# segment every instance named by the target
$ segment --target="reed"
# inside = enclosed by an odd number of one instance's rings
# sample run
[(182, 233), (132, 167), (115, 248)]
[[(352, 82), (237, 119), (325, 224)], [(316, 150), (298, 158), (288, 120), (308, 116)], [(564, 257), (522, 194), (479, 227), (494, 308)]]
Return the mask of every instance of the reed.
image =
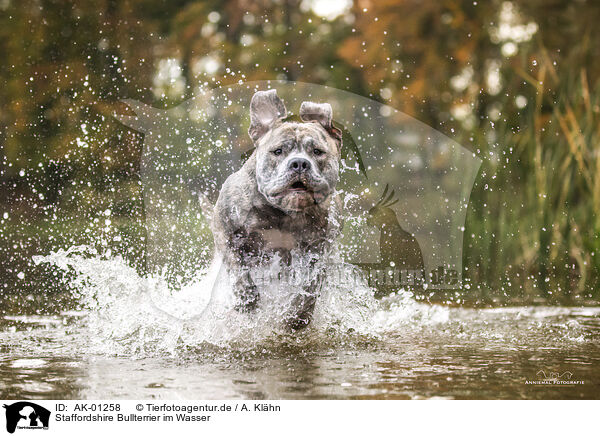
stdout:
[[(544, 54), (534, 75), (516, 69), (516, 75), (530, 84), (532, 101), (521, 115), (521, 122), (529, 127), (515, 131), (507, 123), (495, 125), (496, 142), (482, 147), (482, 155), (495, 157), (486, 159), (471, 197), (471, 205), (467, 220), (465, 244), (465, 264), (467, 281), (475, 291), (470, 296), (483, 300), (500, 298), (505, 301), (575, 303), (598, 300), (600, 280), (600, 83), (591, 84), (585, 69), (560, 75), (548, 56)], [(484, 132), (472, 132), (485, 145)]]

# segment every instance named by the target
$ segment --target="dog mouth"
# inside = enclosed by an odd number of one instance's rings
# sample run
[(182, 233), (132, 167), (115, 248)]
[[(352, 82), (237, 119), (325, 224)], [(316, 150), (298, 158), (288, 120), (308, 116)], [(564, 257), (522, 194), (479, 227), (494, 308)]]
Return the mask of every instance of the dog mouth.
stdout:
[(312, 198), (314, 202), (318, 202), (324, 196), (321, 187), (317, 184), (313, 184), (312, 181), (304, 178), (296, 178), (289, 181), (272, 194), (269, 196), (274, 199), (281, 199), (287, 197), (298, 199), (299, 198), (303, 198), (307, 199)]
[(307, 188), (306, 184), (301, 181), (296, 181), (290, 186), (289, 191), (296, 192), (304, 192), (308, 191), (308, 186)]

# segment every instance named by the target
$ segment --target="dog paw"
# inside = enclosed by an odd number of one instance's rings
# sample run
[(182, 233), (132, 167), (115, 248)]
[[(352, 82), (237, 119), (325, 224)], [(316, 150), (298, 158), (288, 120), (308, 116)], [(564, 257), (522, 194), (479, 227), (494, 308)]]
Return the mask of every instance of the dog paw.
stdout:
[(259, 295), (258, 291), (255, 287), (251, 287), (237, 293), (238, 301), (234, 307), (236, 311), (243, 313), (247, 313), (256, 310), (259, 300)]
[(255, 311), (257, 307), (258, 303), (256, 302), (238, 302), (234, 307), (235, 310), (241, 313), (249, 313)]
[(288, 329), (295, 331), (301, 330), (307, 327), (311, 320), (312, 316), (308, 313), (304, 313), (302, 314), (298, 314), (294, 316), (287, 319), (285, 323)]

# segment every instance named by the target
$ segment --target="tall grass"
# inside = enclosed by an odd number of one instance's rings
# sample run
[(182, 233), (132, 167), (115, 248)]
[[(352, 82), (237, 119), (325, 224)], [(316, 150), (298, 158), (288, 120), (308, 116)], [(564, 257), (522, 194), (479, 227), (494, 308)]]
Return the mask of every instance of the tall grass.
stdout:
[(521, 114), (521, 123), (529, 127), (517, 131), (501, 126), (495, 129), (496, 143), (483, 148), (495, 157), (486, 160), (472, 195), (465, 242), (465, 263), (468, 282), (480, 291), (477, 295), (484, 298), (516, 299), (520, 302), (558, 302), (566, 304), (598, 299), (600, 279), (600, 88), (599, 83), (591, 85), (585, 69), (560, 76), (548, 56), (544, 54), (534, 75), (517, 69), (518, 76), (527, 82), (534, 91), (528, 107)]

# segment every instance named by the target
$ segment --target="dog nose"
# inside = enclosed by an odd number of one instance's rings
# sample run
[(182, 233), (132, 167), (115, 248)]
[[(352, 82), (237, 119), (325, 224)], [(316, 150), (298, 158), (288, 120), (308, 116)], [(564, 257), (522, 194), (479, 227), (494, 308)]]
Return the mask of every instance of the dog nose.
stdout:
[(302, 173), (308, 171), (311, 167), (311, 163), (307, 159), (301, 158), (295, 158), (290, 160), (288, 164), (288, 168), (293, 171), (300, 173)]

